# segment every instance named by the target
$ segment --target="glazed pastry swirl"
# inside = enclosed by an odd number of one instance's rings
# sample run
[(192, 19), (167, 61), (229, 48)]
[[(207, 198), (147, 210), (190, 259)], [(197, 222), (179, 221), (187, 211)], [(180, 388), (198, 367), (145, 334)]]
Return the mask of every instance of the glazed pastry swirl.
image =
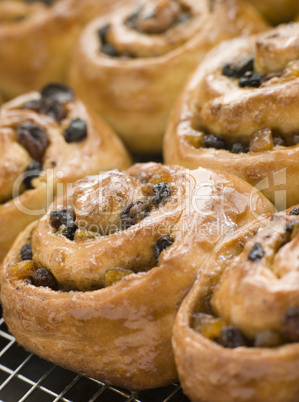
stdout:
[[(262, 333), (268, 331), (278, 335), (281, 343), (293, 341), (299, 341), (299, 314), (298, 315), (298, 331), (294, 328), (293, 333), (289, 331), (287, 320), (291, 310), (297, 309), (299, 313), (299, 292), (298, 281), (299, 271), (297, 261), (299, 236), (297, 236), (298, 218), (293, 215), (285, 217), (284, 213), (274, 215), (269, 226), (256, 235), (252, 241), (248, 241), (240, 258), (236, 259), (224, 273), (214, 293), (211, 303), (214, 313), (227, 320), (237, 327), (247, 337), (261, 343)], [(250, 294), (250, 302), (245, 296)], [(260, 297), (262, 294), (262, 303)]]
[[(105, 287), (105, 275), (109, 269), (118, 267), (135, 272), (146, 271), (156, 265), (156, 259), (153, 253), (153, 249), (159, 237), (168, 237), (174, 243), (176, 227), (181, 217), (188, 186), (182, 169), (170, 169), (155, 165), (149, 166), (148, 172), (137, 165), (135, 169), (131, 169), (130, 174), (114, 171), (98, 176), (87, 177), (75, 185), (68, 199), (63, 202), (58, 201), (51, 215), (51, 211), (41, 220), (33, 234), (33, 248), (34, 260), (40, 265), (50, 270), (59, 283), (62, 289), (71, 289), (85, 291)], [(75, 230), (73, 242), (54, 228), (48, 231), (56, 211), (62, 211), (64, 203), (73, 210)], [(84, 247), (84, 260), (93, 262), (82, 266), (82, 247)], [(48, 247), (44, 248), (44, 242), (47, 236), (49, 240)], [(72, 267), (71, 271), (67, 267)]]
[[(191, 79), (174, 112), (166, 134), (164, 152), (167, 163), (178, 163), (192, 168), (200, 166), (223, 170), (237, 175), (253, 185), (257, 185), (271, 201), (275, 202), (275, 193), (274, 176), (280, 171), (285, 175), (284, 188), (278, 188), (287, 192), (287, 206), (295, 204), (298, 199), (297, 195), (298, 143), (298, 131), (299, 123), (296, 102), (299, 92), (298, 63), (298, 52), (299, 24), (283, 25), (265, 34), (247, 39), (240, 39), (222, 45), (209, 54)], [(277, 203), (278, 208), (284, 207), (283, 203)]]
[(81, 97), (103, 115), (123, 138), (133, 152), (152, 153), (160, 152), (167, 119), (172, 106), (187, 78), (196, 65), (208, 51), (222, 40), (263, 30), (267, 27), (258, 14), (248, 6), (237, 0), (203, 1), (199, 2), (191, 0), (151, 0), (139, 2), (134, 8), (130, 5), (116, 12), (95, 20), (86, 27), (73, 54), (69, 75), (69, 81)]
[(96, 15), (107, 13), (120, 3), (120, 0), (86, 0), (82, 1), (72, 0), (0, 0), (0, 90), (7, 100), (32, 90), (37, 90), (50, 82), (64, 82), (66, 70), (70, 52), (76, 41), (83, 26)]
[[(296, 400), (298, 393), (297, 363), (299, 352), (299, 299), (298, 276), (298, 220), (299, 208), (296, 206), (285, 212), (278, 213), (246, 225), (215, 251), (182, 308), (180, 312), (174, 332), (174, 342), (179, 372), (182, 376), (183, 386), (192, 401), (207, 400), (207, 395), (214, 401), (284, 401), (288, 402)], [(193, 375), (192, 368), (193, 364), (198, 364)], [(186, 340), (191, 333), (191, 340)], [(214, 382), (210, 381), (213, 373)]]
[(114, 50), (114, 57), (121, 56), (130, 57), (134, 58), (155, 57), (161, 56), (173, 50), (187, 42), (191, 37), (197, 33), (200, 25), (206, 17), (205, 14), (208, 10), (204, 9), (203, 6), (189, 0), (173, 1), (175, 0), (152, 0), (143, 3), (139, 9), (131, 14), (127, 12), (123, 14), (115, 14), (112, 19), (110, 24), (106, 27), (106, 33), (100, 30), (101, 40), (101, 52), (106, 53), (110, 46), (110, 51)]
[(0, 235), (0, 261), (4, 256), (13, 240), (24, 227), (43, 213), (39, 210), (44, 209), (47, 203), (47, 197), (53, 197), (59, 188), (56, 183), (66, 184), (73, 182), (89, 174), (115, 167), (125, 167), (129, 165), (130, 160), (121, 144), (110, 129), (100, 120), (92, 116), (86, 108), (75, 96), (72, 90), (62, 85), (54, 84), (46, 87), (39, 93), (30, 93), (3, 105), (0, 112), (0, 144), (1, 148), (0, 163), (0, 219), (1, 227), (6, 228)]
[(179, 166), (165, 166), (151, 163), (143, 165), (135, 165), (125, 172), (115, 170), (98, 176), (90, 176), (76, 183), (70, 192), (55, 202), (40, 221), (28, 227), (19, 237), (5, 261), (1, 279), (1, 287), (5, 321), (20, 344), (39, 355), (65, 367), (124, 387), (138, 389), (158, 387), (166, 384), (177, 378), (170, 340), (173, 323), (178, 307), (195, 278), (197, 271), (218, 243), (231, 231), (251, 220), (257, 214), (272, 210), (272, 205), (262, 196), (252, 191), (249, 185), (231, 176), (200, 169), (190, 172)]

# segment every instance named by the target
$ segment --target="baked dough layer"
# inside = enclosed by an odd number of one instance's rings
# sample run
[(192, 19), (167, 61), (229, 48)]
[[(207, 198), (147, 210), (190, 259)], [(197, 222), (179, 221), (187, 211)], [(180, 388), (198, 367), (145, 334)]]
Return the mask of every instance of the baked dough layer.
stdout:
[(151, 1), (141, 2), (142, 6), (128, 7), (93, 21), (85, 28), (75, 49), (71, 60), (68, 79), (80, 97), (108, 120), (114, 129), (121, 135), (129, 149), (138, 153), (151, 154), (161, 152), (163, 136), (170, 111), (187, 78), (209, 50), (223, 40), (238, 36), (262, 31), (266, 29), (266, 24), (255, 10), (238, 0), (221, 0), (216, 2), (187, 0)]
[[(42, 95), (36, 91), (22, 96), (2, 105), (0, 113), (0, 203), (0, 224), (1, 228), (0, 239), (0, 261), (2, 260), (18, 234), (31, 222), (43, 215), (55, 196), (65, 190), (67, 185), (87, 175), (114, 168), (125, 168), (129, 166), (131, 161), (124, 147), (113, 131), (99, 117), (94, 115), (80, 100), (75, 97), (58, 106), (59, 113), (62, 113), (63, 117), (62, 121), (56, 121), (47, 115), (41, 114), (31, 109), (25, 109), (24, 106), (40, 102)], [(29, 125), (39, 128), (49, 140), (41, 161), (41, 169), (32, 180), (30, 189), (24, 187), (22, 178), (31, 162), (34, 162), (34, 156), (30, 155), (28, 150), (20, 143), (17, 137), (18, 127)], [(65, 131), (77, 118), (86, 125), (87, 137), (79, 142), (66, 142), (64, 135)], [(16, 188), (17, 192), (12, 199), (13, 189), (18, 178), (20, 183)]]
[(176, 163), (192, 169), (200, 166), (212, 169), (219, 169), (236, 175), (258, 188), (281, 210), (298, 202), (298, 188), (299, 150), (297, 134), (299, 126), (297, 104), (299, 93), (298, 56), (299, 23), (280, 26), (266, 33), (248, 38), (238, 39), (222, 44), (210, 53), (199, 66), (183, 92), (174, 109), (169, 123), (164, 141), (164, 155), (166, 163)]
[[(178, 372), (184, 391), (192, 401), (241, 402), (295, 402), (298, 398), (299, 389), (298, 374), (299, 349), (298, 316), (299, 297), (298, 284), (298, 235), (297, 228), (299, 211), (298, 206), (287, 211), (262, 217), (244, 226), (215, 249), (207, 265), (203, 267), (192, 289), (179, 310), (173, 332), (173, 345)], [(219, 338), (201, 324), (194, 327), (194, 316), (207, 318), (218, 325), (223, 319), (232, 336), (231, 344), (224, 347)], [(242, 342), (238, 345), (232, 343), (240, 341), (240, 332)], [(207, 315), (207, 303), (210, 309)]]
[[(19, 236), (3, 264), (1, 275), (1, 296), (5, 321), (18, 342), (27, 349), (61, 366), (113, 384), (132, 389), (145, 389), (166, 385), (177, 377), (171, 344), (172, 327), (178, 308), (194, 280), (197, 272), (207, 259), (214, 248), (229, 232), (248, 222), (261, 213), (273, 210), (272, 206), (266, 198), (252, 190), (248, 184), (230, 175), (209, 171), (201, 168), (191, 172), (177, 166), (164, 166), (151, 163), (142, 165), (135, 165), (125, 172), (114, 171), (98, 176), (90, 176), (77, 183), (67, 198), (58, 199), (40, 221), (30, 226)], [(55, 291), (48, 287), (34, 285), (38, 268), (56, 284)], [(23, 247), (31, 242), (33, 261), (21, 261)], [(67, 216), (70, 220), (69, 229), (74, 229), (72, 240), (61, 221)], [(166, 236), (168, 243), (166, 248), (161, 242)]]

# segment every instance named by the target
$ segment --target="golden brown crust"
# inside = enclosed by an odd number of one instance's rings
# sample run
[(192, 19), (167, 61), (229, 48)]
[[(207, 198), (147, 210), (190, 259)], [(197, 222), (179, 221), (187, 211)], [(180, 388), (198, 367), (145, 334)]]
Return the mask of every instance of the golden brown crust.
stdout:
[[(296, 103), (299, 91), (298, 64), (298, 50), (299, 24), (283, 25), (265, 34), (245, 39), (238, 39), (221, 45), (210, 53), (198, 68), (186, 87), (173, 112), (167, 130), (164, 142), (164, 154), (166, 163), (177, 163), (192, 169), (198, 166), (226, 171), (236, 175), (260, 189), (272, 202), (276, 202), (279, 209), (295, 204), (298, 200), (297, 180), (299, 165), (299, 149), (296, 135), (299, 125)], [(238, 66), (254, 55), (255, 71), (258, 78), (264, 80), (258, 88), (248, 87), (240, 87), (242, 77), (235, 78), (224, 75), (222, 68)], [(204, 144), (206, 136), (211, 134), (223, 137), (229, 150), (210, 148)], [(234, 153), (230, 151), (235, 143), (241, 143), (250, 149), (241, 153)], [(264, 148), (249, 142), (259, 133), (265, 138)], [(280, 198), (283, 191), (287, 191), (286, 200)], [(231, 69), (224, 74), (232, 74)], [(282, 141), (276, 145), (275, 139)]]
[[(195, 278), (198, 268), (202, 265), (218, 242), (229, 232), (249, 221), (257, 214), (272, 210), (272, 205), (262, 196), (253, 192), (249, 185), (231, 176), (200, 169), (190, 172), (180, 167), (151, 164), (135, 165), (126, 172), (113, 171), (103, 176), (87, 178), (77, 183), (69, 195), (68, 204), (65, 199), (59, 199), (39, 222), (29, 227), (20, 235), (4, 262), (1, 277), (1, 295), (6, 323), (21, 345), (43, 357), (65, 367), (108, 382), (130, 388), (144, 389), (165, 385), (177, 377), (170, 340), (173, 323), (178, 307)], [(30, 261), (20, 262), (20, 250), (30, 240), (32, 244), (34, 266), (48, 269), (57, 279), (61, 290), (55, 291), (45, 287), (36, 287), (30, 283), (31, 268)], [(63, 236), (60, 230), (54, 229), (50, 211), (56, 211), (67, 203), (76, 215), (77, 230), (72, 241)], [(125, 230), (121, 230), (125, 209), (133, 202), (147, 205), (150, 213)], [(119, 282), (103, 289), (106, 271), (114, 268), (129, 269), (131, 274)], [(80, 237), (80, 222), (86, 214), (93, 216), (93, 237)], [(174, 243), (156, 259), (153, 250), (161, 235), (171, 237)], [(158, 203), (154, 199), (153, 184), (168, 183), (170, 195)], [(100, 196), (102, 213), (94, 209), (94, 200)], [(86, 228), (91, 232), (90, 220)], [(118, 225), (118, 230), (113, 230), (112, 225)], [(104, 214), (108, 211), (110, 219)]]
[(257, 0), (246, 0), (257, 8), (270, 22), (274, 24), (278, 24), (284, 22), (288, 22), (293, 19), (295, 15), (299, 12), (299, 5), (297, 0), (265, 0), (261, 1)]
[[(287, 312), (299, 305), (297, 256), (298, 252), (298, 233), (289, 229), (294, 223), (296, 228), (298, 218), (294, 215), (288, 215), (293, 208), (288, 211), (263, 217), (246, 225), (216, 248), (209, 261), (202, 271), (179, 311), (173, 331), (173, 343), (178, 372), (184, 391), (192, 401), (208, 402), (212, 400), (216, 402), (236, 401), (257, 402), (267, 401), (280, 402), (295, 402), (298, 398), (299, 387), (298, 376), (298, 367), (299, 347), (298, 343), (289, 343), (283, 324)], [(213, 315), (225, 320), (243, 333), (250, 344), (234, 349), (227, 349), (202, 334), (200, 329), (194, 330), (191, 323), (194, 315), (205, 311), (207, 295), (212, 307)], [(282, 340), (274, 347), (253, 347), (252, 342), (256, 344), (258, 336), (273, 333)], [(254, 261), (252, 253), (254, 244), (259, 244), (264, 254)]]
[[(34, 92), (19, 97), (10, 102), (3, 105), (0, 112), (0, 144), (5, 150), (0, 157), (0, 224), (2, 229), (0, 236), (0, 261), (2, 260), (17, 235), (31, 222), (45, 213), (45, 209), (52, 201), (54, 196), (64, 190), (65, 186), (87, 175), (114, 168), (127, 168), (130, 164), (130, 159), (122, 144), (111, 129), (98, 117), (93, 115), (80, 100), (76, 99), (64, 103), (61, 107), (65, 112), (64, 117), (60, 123), (45, 115), (36, 113), (35, 111), (23, 108), (25, 104), (34, 100), (39, 101), (41, 97), (40, 93)], [(49, 144), (41, 161), (43, 170), (39, 177), (32, 180), (32, 191), (24, 187), (22, 178), (31, 162), (35, 159), (25, 147), (18, 141), (16, 133), (19, 127), (29, 123), (38, 126), (47, 134)], [(87, 129), (87, 137), (80, 142), (67, 143), (64, 138), (65, 129), (78, 117), (86, 123)], [(17, 193), (12, 200), (13, 192), (15, 182)]]
[[(171, 0), (144, 2), (145, 6), (139, 12), (139, 17), (134, 17), (135, 7), (128, 7), (122, 11), (95, 20), (85, 29), (74, 52), (70, 66), (69, 81), (81, 97), (103, 115), (123, 138), (130, 149), (135, 152), (152, 153), (161, 151), (162, 139), (170, 110), (190, 73), (207, 52), (222, 40), (245, 34), (257, 32), (265, 29), (266, 25), (254, 11), (237, 0), (220, 0), (213, 5), (210, 1), (181, 0), (176, 3)], [(100, 51), (104, 49), (97, 31), (105, 26), (110, 25), (106, 40), (121, 57), (110, 57)], [(146, 18), (150, 11), (157, 18)], [(135, 18), (135, 22), (125, 23)], [(175, 18), (180, 15), (181, 20)]]
[(110, 11), (122, 1), (114, 0), (86, 0), (82, 1), (72, 0), (54, 0), (52, 5), (47, 6), (43, 1), (29, 2), (19, 0), (2, 0), (0, 4), (0, 57), (1, 61), (0, 70), (0, 90), (7, 99), (32, 90), (36, 90), (50, 82), (57, 81), (63, 82), (65, 77), (65, 71), (68, 61), (70, 52), (83, 26), (96, 15)]

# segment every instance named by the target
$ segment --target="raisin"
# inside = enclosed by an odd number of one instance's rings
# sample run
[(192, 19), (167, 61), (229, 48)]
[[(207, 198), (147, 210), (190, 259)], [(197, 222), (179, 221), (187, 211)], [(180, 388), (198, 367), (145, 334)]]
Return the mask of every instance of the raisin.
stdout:
[(290, 213), (290, 215), (299, 215), (299, 208), (297, 207), (295, 207)]
[(254, 68), (254, 58), (251, 56), (240, 63), (238, 64), (234, 64), (232, 63), (224, 65), (222, 69), (222, 74), (228, 77), (233, 78), (241, 78), (245, 73), (249, 72), (253, 72)]
[(149, 215), (149, 208), (147, 204), (141, 201), (133, 201), (124, 208), (121, 214), (121, 223), (123, 228), (126, 229), (134, 225)]
[(152, 201), (152, 203), (156, 205), (157, 204), (163, 203), (170, 195), (170, 188), (167, 182), (160, 182), (153, 185), (154, 198), (153, 196)]
[(63, 104), (74, 100), (75, 96), (73, 90), (68, 87), (65, 85), (58, 83), (53, 83), (44, 87), (40, 92), (43, 100), (48, 99), (46, 100), (56, 101)]
[(298, 145), (299, 143), (299, 136), (297, 132), (293, 137), (292, 141), (292, 145)]
[(212, 148), (220, 150), (221, 149), (226, 149), (227, 147), (225, 140), (220, 136), (216, 136), (211, 134), (207, 134), (205, 135), (204, 136), (204, 143), (206, 148)]
[(40, 113), (41, 106), (42, 104), (42, 100), (40, 99), (38, 100), (31, 100), (27, 102), (23, 105), (23, 109), (27, 109), (32, 110), (38, 113)]
[(32, 248), (31, 243), (26, 243), (22, 248), (20, 254), (20, 256), (21, 260), (25, 261), (26, 260), (32, 260), (33, 255), (32, 254)]
[(236, 71), (235, 66), (234, 64), (227, 64), (223, 66), (222, 70), (222, 74), (230, 78), (238, 78), (238, 75)]
[(105, 45), (107, 42), (107, 35), (110, 28), (110, 25), (108, 24), (98, 30), (97, 32), (100, 39), (102, 43), (102, 45)]
[(250, 261), (254, 261), (254, 262), (258, 261), (262, 259), (264, 255), (265, 254), (263, 249), (261, 245), (261, 244), (256, 242), (250, 251), (248, 258)]
[(292, 308), (291, 308), (287, 311), (283, 321), (282, 330), (283, 334), (291, 341), (294, 342), (298, 342), (299, 340), (299, 307), (294, 307)]
[(157, 260), (162, 252), (163, 251), (172, 245), (174, 241), (171, 237), (167, 236), (163, 236), (157, 240), (157, 242), (154, 248), (154, 255)]
[(53, 290), (58, 290), (58, 285), (57, 281), (51, 272), (45, 268), (38, 268), (33, 274), (31, 280), (32, 278), (32, 283), (34, 286), (41, 287), (48, 287), (52, 289)]
[(74, 240), (75, 233), (78, 228), (76, 225), (71, 226), (67, 227), (62, 231), (62, 233), (66, 238), (67, 238), (72, 241)]
[(115, 47), (107, 43), (106, 44), (102, 46), (101, 51), (104, 54), (111, 57), (118, 57), (119, 55)]
[(31, 122), (28, 122), (23, 124), (18, 127), (16, 132), (16, 136), (19, 142), (28, 152), (33, 159), (39, 162), (41, 162), (48, 146), (49, 142), (47, 134), (44, 129), (38, 126)]
[(254, 58), (253, 56), (249, 56), (249, 57), (245, 59), (240, 63), (238, 64), (237, 69), (238, 72), (240, 76), (241, 76), (248, 72), (253, 72), (254, 70)]
[(29, 109), (41, 114), (47, 115), (55, 120), (59, 123), (65, 118), (67, 113), (63, 105), (59, 102), (52, 99), (43, 99), (43, 98), (39, 100), (33, 100), (29, 101), (23, 105), (23, 109)]
[(42, 103), (41, 107), (39, 112), (52, 118), (55, 120), (59, 123), (65, 118), (67, 114), (66, 110), (62, 104), (61, 102), (50, 100), (44, 100)]
[(244, 346), (247, 346), (247, 342), (242, 334), (238, 329), (233, 326), (227, 326), (222, 329), (220, 334), (217, 340), (219, 344), (226, 348), (236, 348)]
[(59, 123), (66, 117), (67, 113), (63, 105), (64, 104), (74, 100), (74, 93), (71, 89), (66, 86), (62, 84), (49, 84), (41, 90), (41, 100), (31, 100), (24, 104), (23, 108), (32, 110), (38, 113), (46, 115), (54, 119)]
[(69, 209), (67, 208), (61, 208), (63, 209), (51, 211), (50, 216), (50, 220), (51, 226), (57, 230), (62, 226), (64, 226), (62, 233), (64, 236), (70, 240), (74, 240), (75, 233), (78, 228), (75, 224), (75, 216), (73, 212)]
[(136, 12), (134, 13), (130, 16), (129, 17), (126, 21), (125, 25), (132, 29), (135, 29), (136, 27), (136, 22), (139, 16), (139, 12)]
[(68, 209), (66, 208), (61, 208), (63, 209), (51, 211), (50, 216), (50, 222), (52, 227), (58, 230), (62, 225), (66, 226), (67, 227), (74, 227), (75, 218), (73, 213)]
[(101, 52), (111, 57), (120, 57), (124, 59), (132, 58), (134, 57), (133, 55), (124, 53), (125, 54), (119, 54), (115, 47), (107, 42), (107, 35), (109, 31), (110, 27), (109, 23), (98, 30), (97, 33), (101, 41), (102, 46), (101, 47)]
[(262, 74), (254, 72), (254, 60), (253, 55), (238, 64), (229, 63), (223, 66), (222, 70), (222, 74), (226, 76), (231, 78), (235, 78), (239, 79), (239, 86), (243, 88), (244, 87), (253, 87), (258, 88), (263, 82), (263, 78)]
[(295, 226), (297, 226), (299, 223), (299, 219), (294, 219), (294, 220), (290, 222), (286, 225), (285, 230), (290, 233), (292, 233), (293, 230)]
[(239, 86), (242, 88), (247, 87), (252, 87), (257, 88), (261, 86), (262, 82), (262, 74), (259, 73), (247, 72), (244, 76), (240, 78), (239, 82)]
[(274, 146), (285, 146), (285, 141), (282, 137), (277, 135), (273, 135), (273, 140)]
[(101, 48), (101, 52), (111, 57), (118, 57), (119, 55), (115, 47), (107, 42), (107, 35), (110, 28), (110, 27), (109, 23), (98, 30), (97, 32), (102, 44)]
[(66, 142), (68, 143), (79, 142), (83, 141), (87, 136), (87, 127), (85, 121), (79, 118), (72, 120), (68, 127), (66, 129), (64, 133), (64, 137)]
[(231, 152), (237, 154), (244, 153), (248, 152), (247, 151), (246, 147), (241, 143), (237, 142), (232, 145)]
[(40, 175), (40, 173), (42, 170), (42, 164), (34, 161), (29, 164), (25, 173), (24, 172), (24, 177), (23, 181), (26, 187), (26, 189), (33, 189), (32, 180)]

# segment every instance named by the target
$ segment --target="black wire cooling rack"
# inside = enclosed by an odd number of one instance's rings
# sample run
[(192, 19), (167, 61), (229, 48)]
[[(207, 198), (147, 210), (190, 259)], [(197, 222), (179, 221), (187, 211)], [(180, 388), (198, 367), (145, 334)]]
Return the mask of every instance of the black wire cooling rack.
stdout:
[(163, 388), (138, 392), (133, 392), (107, 385), (99, 381), (79, 375), (73, 372), (65, 370), (50, 363), (26, 351), (18, 345), (14, 338), (9, 332), (2, 316), (2, 309), (0, 311), (0, 402), (48, 402), (52, 401), (75, 402), (178, 402), (189, 402), (188, 398), (183, 394), (179, 384), (175, 383)]

